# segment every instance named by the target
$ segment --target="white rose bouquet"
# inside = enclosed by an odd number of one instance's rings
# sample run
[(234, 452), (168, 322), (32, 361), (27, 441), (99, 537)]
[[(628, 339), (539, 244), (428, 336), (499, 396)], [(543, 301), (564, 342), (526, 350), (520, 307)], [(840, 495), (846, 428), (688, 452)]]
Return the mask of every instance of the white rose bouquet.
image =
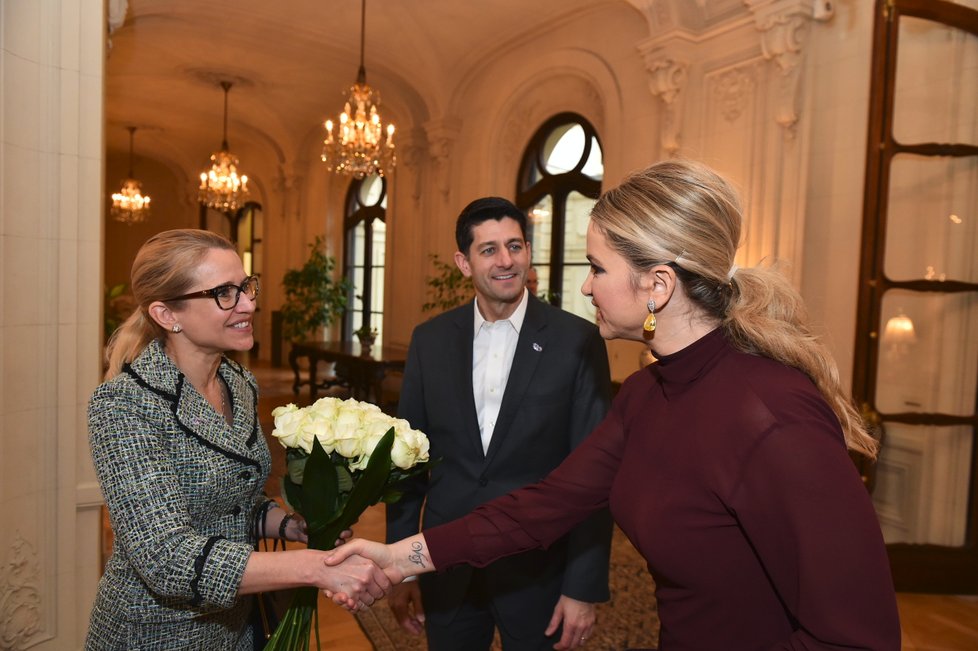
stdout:
[[(326, 397), (303, 409), (291, 404), (275, 408), (272, 413), (275, 427), (272, 433), (286, 449), (287, 472), (283, 480), (283, 494), (290, 505), (306, 519), (309, 549), (331, 549), (342, 531), (351, 527), (366, 508), (381, 501), (394, 502), (401, 496), (396, 484), (412, 475), (425, 471), (429, 456), (429, 442), (424, 433), (411, 429), (407, 421), (387, 416), (375, 405), (363, 402)], [(297, 591), (289, 608), (267, 644), (266, 649), (308, 649), (311, 625), (317, 606), (317, 589), (302, 588)]]

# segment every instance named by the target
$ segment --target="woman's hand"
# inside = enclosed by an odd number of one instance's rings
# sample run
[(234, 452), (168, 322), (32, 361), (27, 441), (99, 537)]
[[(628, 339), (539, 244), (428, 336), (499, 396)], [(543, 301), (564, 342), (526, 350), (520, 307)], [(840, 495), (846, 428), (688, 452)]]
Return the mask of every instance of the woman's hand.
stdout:
[(306, 521), (302, 515), (296, 512), (282, 516), (285, 521), (284, 527), (280, 526), (280, 534), (285, 533), (282, 537), (286, 540), (304, 543), (308, 543), (308, 526)]
[(352, 529), (346, 529), (341, 532), (338, 537), (334, 543), (334, 547), (338, 547), (344, 544), (352, 538), (353, 534)]
[(361, 556), (354, 555), (327, 565), (327, 558), (323, 559), (321, 579), (316, 583), (326, 596), (338, 604), (354, 612), (373, 603), (387, 594), (391, 587), (391, 582), (384, 572), (373, 562)]

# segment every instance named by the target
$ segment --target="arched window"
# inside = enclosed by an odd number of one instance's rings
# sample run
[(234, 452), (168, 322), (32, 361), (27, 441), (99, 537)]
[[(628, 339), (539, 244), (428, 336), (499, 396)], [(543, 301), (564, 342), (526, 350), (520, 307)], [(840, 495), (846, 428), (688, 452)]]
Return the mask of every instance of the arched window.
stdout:
[(383, 335), (384, 270), (386, 242), (386, 179), (375, 174), (351, 182), (345, 204), (345, 223), (344, 276), (351, 286), (342, 333), (344, 340), (351, 340), (358, 329), (366, 325), (376, 330), (380, 339)]
[(555, 305), (593, 321), (596, 315), (590, 301), (579, 290), (590, 268), (586, 256), (586, 231), (589, 213), (600, 193), (603, 176), (603, 159), (601, 146), (594, 128), (581, 116), (571, 113), (561, 113), (548, 120), (535, 134), (523, 155), (517, 183), (517, 205), (526, 211), (529, 217), (528, 238), (531, 242), (532, 259), (538, 273), (540, 294)]

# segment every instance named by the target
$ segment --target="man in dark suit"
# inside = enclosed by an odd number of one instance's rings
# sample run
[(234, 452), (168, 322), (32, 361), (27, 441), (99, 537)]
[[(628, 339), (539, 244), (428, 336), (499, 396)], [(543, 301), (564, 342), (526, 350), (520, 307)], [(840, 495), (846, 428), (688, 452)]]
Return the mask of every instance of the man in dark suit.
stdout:
[[(423, 529), (462, 516), (486, 501), (543, 478), (565, 458), (605, 416), (610, 400), (610, 376), (605, 345), (593, 323), (539, 301), (524, 289), (531, 256), (524, 213), (506, 199), (491, 197), (470, 202), (457, 219), (455, 263), (474, 284), (475, 300), (418, 326), (413, 333), (399, 403), (399, 415), (430, 438), (432, 459), (439, 459), (429, 474), (408, 487), (402, 500), (387, 509), (387, 536), (389, 543), (418, 532), (424, 506)], [(606, 511), (579, 526), (550, 550), (530, 552), (500, 560), (481, 570), (466, 566), (422, 577), (419, 583), (403, 583), (390, 594), (390, 605), (401, 626), (418, 634), (425, 627), (430, 651), (479, 651), (488, 649), (497, 626), (506, 651), (576, 648), (587, 638), (595, 621), (594, 604), (608, 599), (608, 562), (611, 532), (611, 519)]]

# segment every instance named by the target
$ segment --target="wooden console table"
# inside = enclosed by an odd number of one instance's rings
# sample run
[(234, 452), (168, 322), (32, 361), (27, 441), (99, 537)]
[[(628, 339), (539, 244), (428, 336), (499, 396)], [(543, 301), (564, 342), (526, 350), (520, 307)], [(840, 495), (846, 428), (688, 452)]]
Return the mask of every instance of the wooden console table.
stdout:
[[(310, 401), (315, 401), (319, 390), (338, 385), (348, 386), (354, 398), (378, 403), (381, 399), (381, 385), (384, 378), (390, 371), (403, 371), (407, 355), (407, 348), (392, 346), (373, 347), (367, 351), (357, 342), (340, 342), (309, 341), (292, 343), (289, 362), (294, 374), (293, 393), (298, 394), (302, 385), (309, 384)], [(319, 381), (317, 374), (319, 361), (336, 362), (336, 377)], [(307, 382), (301, 379), (298, 360), (304, 356), (309, 361), (309, 374)]]

